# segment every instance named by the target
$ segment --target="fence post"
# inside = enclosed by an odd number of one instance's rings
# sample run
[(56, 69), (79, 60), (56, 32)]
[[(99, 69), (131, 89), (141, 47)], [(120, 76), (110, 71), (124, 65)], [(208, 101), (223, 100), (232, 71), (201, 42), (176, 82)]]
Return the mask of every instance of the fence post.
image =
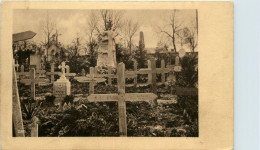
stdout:
[(54, 71), (55, 73), (54, 67), (54, 63), (52, 63), (51, 66), (51, 74), (52, 72), (51, 77), (51, 83), (54, 83)]
[(123, 96), (125, 93), (125, 75), (124, 77), (125, 71), (125, 64), (123, 63), (119, 63), (117, 73), (117, 80), (118, 88), (119, 98), (118, 103), (119, 119), (119, 132), (120, 136), (127, 136), (127, 129), (126, 112), (126, 103), (123, 97)]
[[(94, 94), (94, 85), (95, 83), (94, 82), (90, 82), (89, 85), (89, 94)], [(95, 68), (94, 67), (90, 67), (90, 75), (93, 79), (94, 78), (95, 70)]]
[[(151, 84), (152, 82), (152, 73), (150, 71), (148, 74), (148, 84)], [(148, 62), (148, 70), (151, 70), (152, 69), (151, 62), (150, 60), (146, 61)]]
[(67, 66), (66, 71), (66, 73), (70, 73), (70, 66)]
[(38, 137), (38, 119), (35, 115), (32, 119), (31, 133), (31, 137)]
[(95, 66), (94, 73), (94, 74), (98, 74), (98, 66)]
[(175, 59), (175, 65), (179, 65), (179, 56), (176, 56)]
[(162, 84), (165, 84), (165, 72), (163, 71), (165, 67), (165, 61), (163, 60), (161, 60), (161, 70), (162, 68), (161, 76), (161, 80)]
[(35, 99), (35, 70), (33, 67), (30, 71), (30, 78), (31, 82), (30, 80), (31, 84), (31, 98), (34, 99)]
[(108, 85), (111, 86), (112, 84), (110, 75), (112, 74), (112, 67), (110, 66), (108, 66)]
[(134, 84), (136, 87), (137, 83), (137, 61), (134, 61), (134, 72), (136, 76), (134, 78)]
[[(156, 78), (157, 80), (156, 71), (156, 62), (154, 58), (152, 58), (151, 63), (152, 77), (152, 93), (156, 94), (157, 96), (157, 91)], [(157, 106), (158, 103), (157, 102), (157, 99), (155, 99), (154, 102)]]
[(85, 73), (85, 69), (82, 69), (81, 72), (81, 76), (85, 76), (86, 74)]

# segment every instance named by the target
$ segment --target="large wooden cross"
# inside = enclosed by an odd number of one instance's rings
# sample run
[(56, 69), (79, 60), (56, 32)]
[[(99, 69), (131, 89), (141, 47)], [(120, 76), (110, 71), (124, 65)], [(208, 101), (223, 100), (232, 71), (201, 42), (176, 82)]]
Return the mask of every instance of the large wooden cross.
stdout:
[(118, 102), (119, 120), (119, 132), (120, 136), (127, 136), (127, 129), (126, 110), (126, 101), (151, 101), (157, 98), (157, 95), (156, 95), (152, 93), (125, 93), (125, 64), (120, 62), (117, 68), (117, 80), (118, 90), (118, 94), (92, 94), (86, 99), (91, 102), (105, 102), (114, 101)]

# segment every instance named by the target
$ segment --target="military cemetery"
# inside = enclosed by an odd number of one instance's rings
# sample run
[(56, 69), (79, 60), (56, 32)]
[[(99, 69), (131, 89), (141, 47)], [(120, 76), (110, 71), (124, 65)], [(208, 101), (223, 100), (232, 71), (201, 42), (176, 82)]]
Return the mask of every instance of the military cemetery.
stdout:
[[(198, 105), (199, 101), (198, 62), (198, 43), (197, 10), (167, 10), (163, 11), (164, 22), (158, 19), (163, 18), (154, 10), (146, 10), (139, 13), (145, 18), (135, 17), (131, 10), (84, 10), (77, 12), (71, 11), (72, 16), (77, 13), (85, 16), (84, 23), (73, 23), (69, 34), (56, 19), (62, 19), (70, 21), (70, 17), (63, 16), (61, 12), (70, 12), (70, 10), (55, 10), (60, 13), (57, 16), (54, 12), (40, 11), (33, 15), (43, 15), (40, 25), (43, 30), (22, 30), (19, 26), (25, 26), (27, 22), (17, 23), (17, 28), (13, 34), (13, 98), (12, 102), (13, 124), (13, 137), (20, 137), (105, 137), (109, 136), (118, 137), (199, 137)], [(14, 16), (19, 14), (23, 17), (28, 17), (25, 12), (15, 11)], [(81, 29), (71, 35), (76, 28)]]

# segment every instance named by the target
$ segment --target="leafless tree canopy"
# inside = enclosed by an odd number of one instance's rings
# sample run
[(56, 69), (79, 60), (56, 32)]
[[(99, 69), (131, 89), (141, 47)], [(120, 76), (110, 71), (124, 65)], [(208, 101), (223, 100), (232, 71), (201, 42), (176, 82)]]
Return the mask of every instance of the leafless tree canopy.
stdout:
[(51, 38), (55, 31), (56, 25), (49, 17), (49, 16), (47, 13), (46, 19), (42, 22), (41, 23), (42, 29), (45, 36), (45, 41), (47, 38), (47, 42), (43, 43), (48, 47), (50, 47), (50, 42)]
[[(175, 53), (176, 51), (176, 43), (175, 45), (176, 39), (176, 33), (180, 30), (181, 24), (177, 23), (175, 16), (176, 14), (176, 10), (174, 10), (170, 15), (169, 19), (168, 19), (166, 24), (163, 26), (158, 26), (158, 31), (159, 33), (164, 35), (170, 38), (173, 45), (173, 49)], [(171, 29), (169, 30), (166, 29)]]
[(87, 32), (88, 42), (93, 42), (91, 41), (95, 40), (95, 36), (96, 34), (94, 33), (100, 33), (99, 26), (98, 28), (99, 19), (97, 14), (93, 11), (92, 11), (88, 17), (87, 28)]
[(131, 52), (133, 43), (133, 38), (136, 33), (139, 29), (140, 28), (140, 24), (139, 23), (134, 21), (131, 19), (126, 19), (123, 24), (122, 29), (121, 27), (121, 32), (124, 39), (126, 40), (127, 46), (128, 47), (130, 52)]
[(105, 31), (112, 30), (112, 31), (116, 31), (116, 29), (120, 28), (122, 23), (123, 11), (115, 10), (100, 10), (101, 17), (103, 22), (104, 28)]

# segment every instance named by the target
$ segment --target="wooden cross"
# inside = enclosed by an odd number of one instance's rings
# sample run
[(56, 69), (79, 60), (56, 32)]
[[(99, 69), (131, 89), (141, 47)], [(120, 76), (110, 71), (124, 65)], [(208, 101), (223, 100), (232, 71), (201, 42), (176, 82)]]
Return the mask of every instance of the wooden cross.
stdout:
[[(108, 85), (112, 85), (112, 79), (118, 78), (117, 77), (117, 75), (112, 73), (112, 67), (110, 66), (108, 66), (108, 74), (98, 74), (96, 70), (97, 70), (97, 66), (96, 68), (95, 66), (94, 73), (87, 74), (85, 77), (86, 79), (86, 77), (91, 78), (93, 78), (99, 79), (107, 77), (108, 79)], [(136, 72), (130, 71), (126, 71), (125, 74), (125, 78), (137, 78), (137, 74), (134, 73)], [(104, 80), (99, 82), (105, 82), (105, 80), (101, 79)], [(94, 77), (93, 76), (94, 74)]]
[(54, 83), (54, 75), (61, 75), (61, 72), (55, 72), (54, 62), (53, 64), (52, 62), (51, 67), (51, 72), (46, 72), (46, 75), (51, 75), (51, 83)]
[(94, 67), (90, 67), (90, 74), (87, 76), (82, 76), (73, 78), (75, 79), (79, 82), (83, 83), (87, 83), (85, 82), (89, 83), (89, 94), (94, 94), (94, 85), (95, 87), (96, 83), (101, 82), (105, 82), (106, 80), (106, 79), (99, 77), (95, 77), (95, 69)]
[(30, 79), (21, 79), (20, 82), (25, 84), (26, 85), (31, 85), (31, 98), (34, 99), (35, 99), (35, 84), (39, 83), (39, 82), (43, 83), (47, 81), (44, 79), (35, 78), (35, 70), (36, 69), (32, 68), (29, 73), (30, 73)]
[(67, 64), (66, 66), (66, 71), (65, 76), (68, 77), (73, 77), (77, 74), (75, 73), (70, 73), (70, 68)]
[(120, 62), (117, 68), (117, 80), (118, 90), (118, 94), (92, 94), (86, 99), (91, 102), (105, 102), (114, 101), (118, 102), (119, 120), (119, 132), (120, 136), (127, 136), (127, 129), (126, 110), (126, 101), (149, 101), (153, 100), (157, 98), (157, 95), (156, 95), (152, 93), (125, 93), (125, 64)]

